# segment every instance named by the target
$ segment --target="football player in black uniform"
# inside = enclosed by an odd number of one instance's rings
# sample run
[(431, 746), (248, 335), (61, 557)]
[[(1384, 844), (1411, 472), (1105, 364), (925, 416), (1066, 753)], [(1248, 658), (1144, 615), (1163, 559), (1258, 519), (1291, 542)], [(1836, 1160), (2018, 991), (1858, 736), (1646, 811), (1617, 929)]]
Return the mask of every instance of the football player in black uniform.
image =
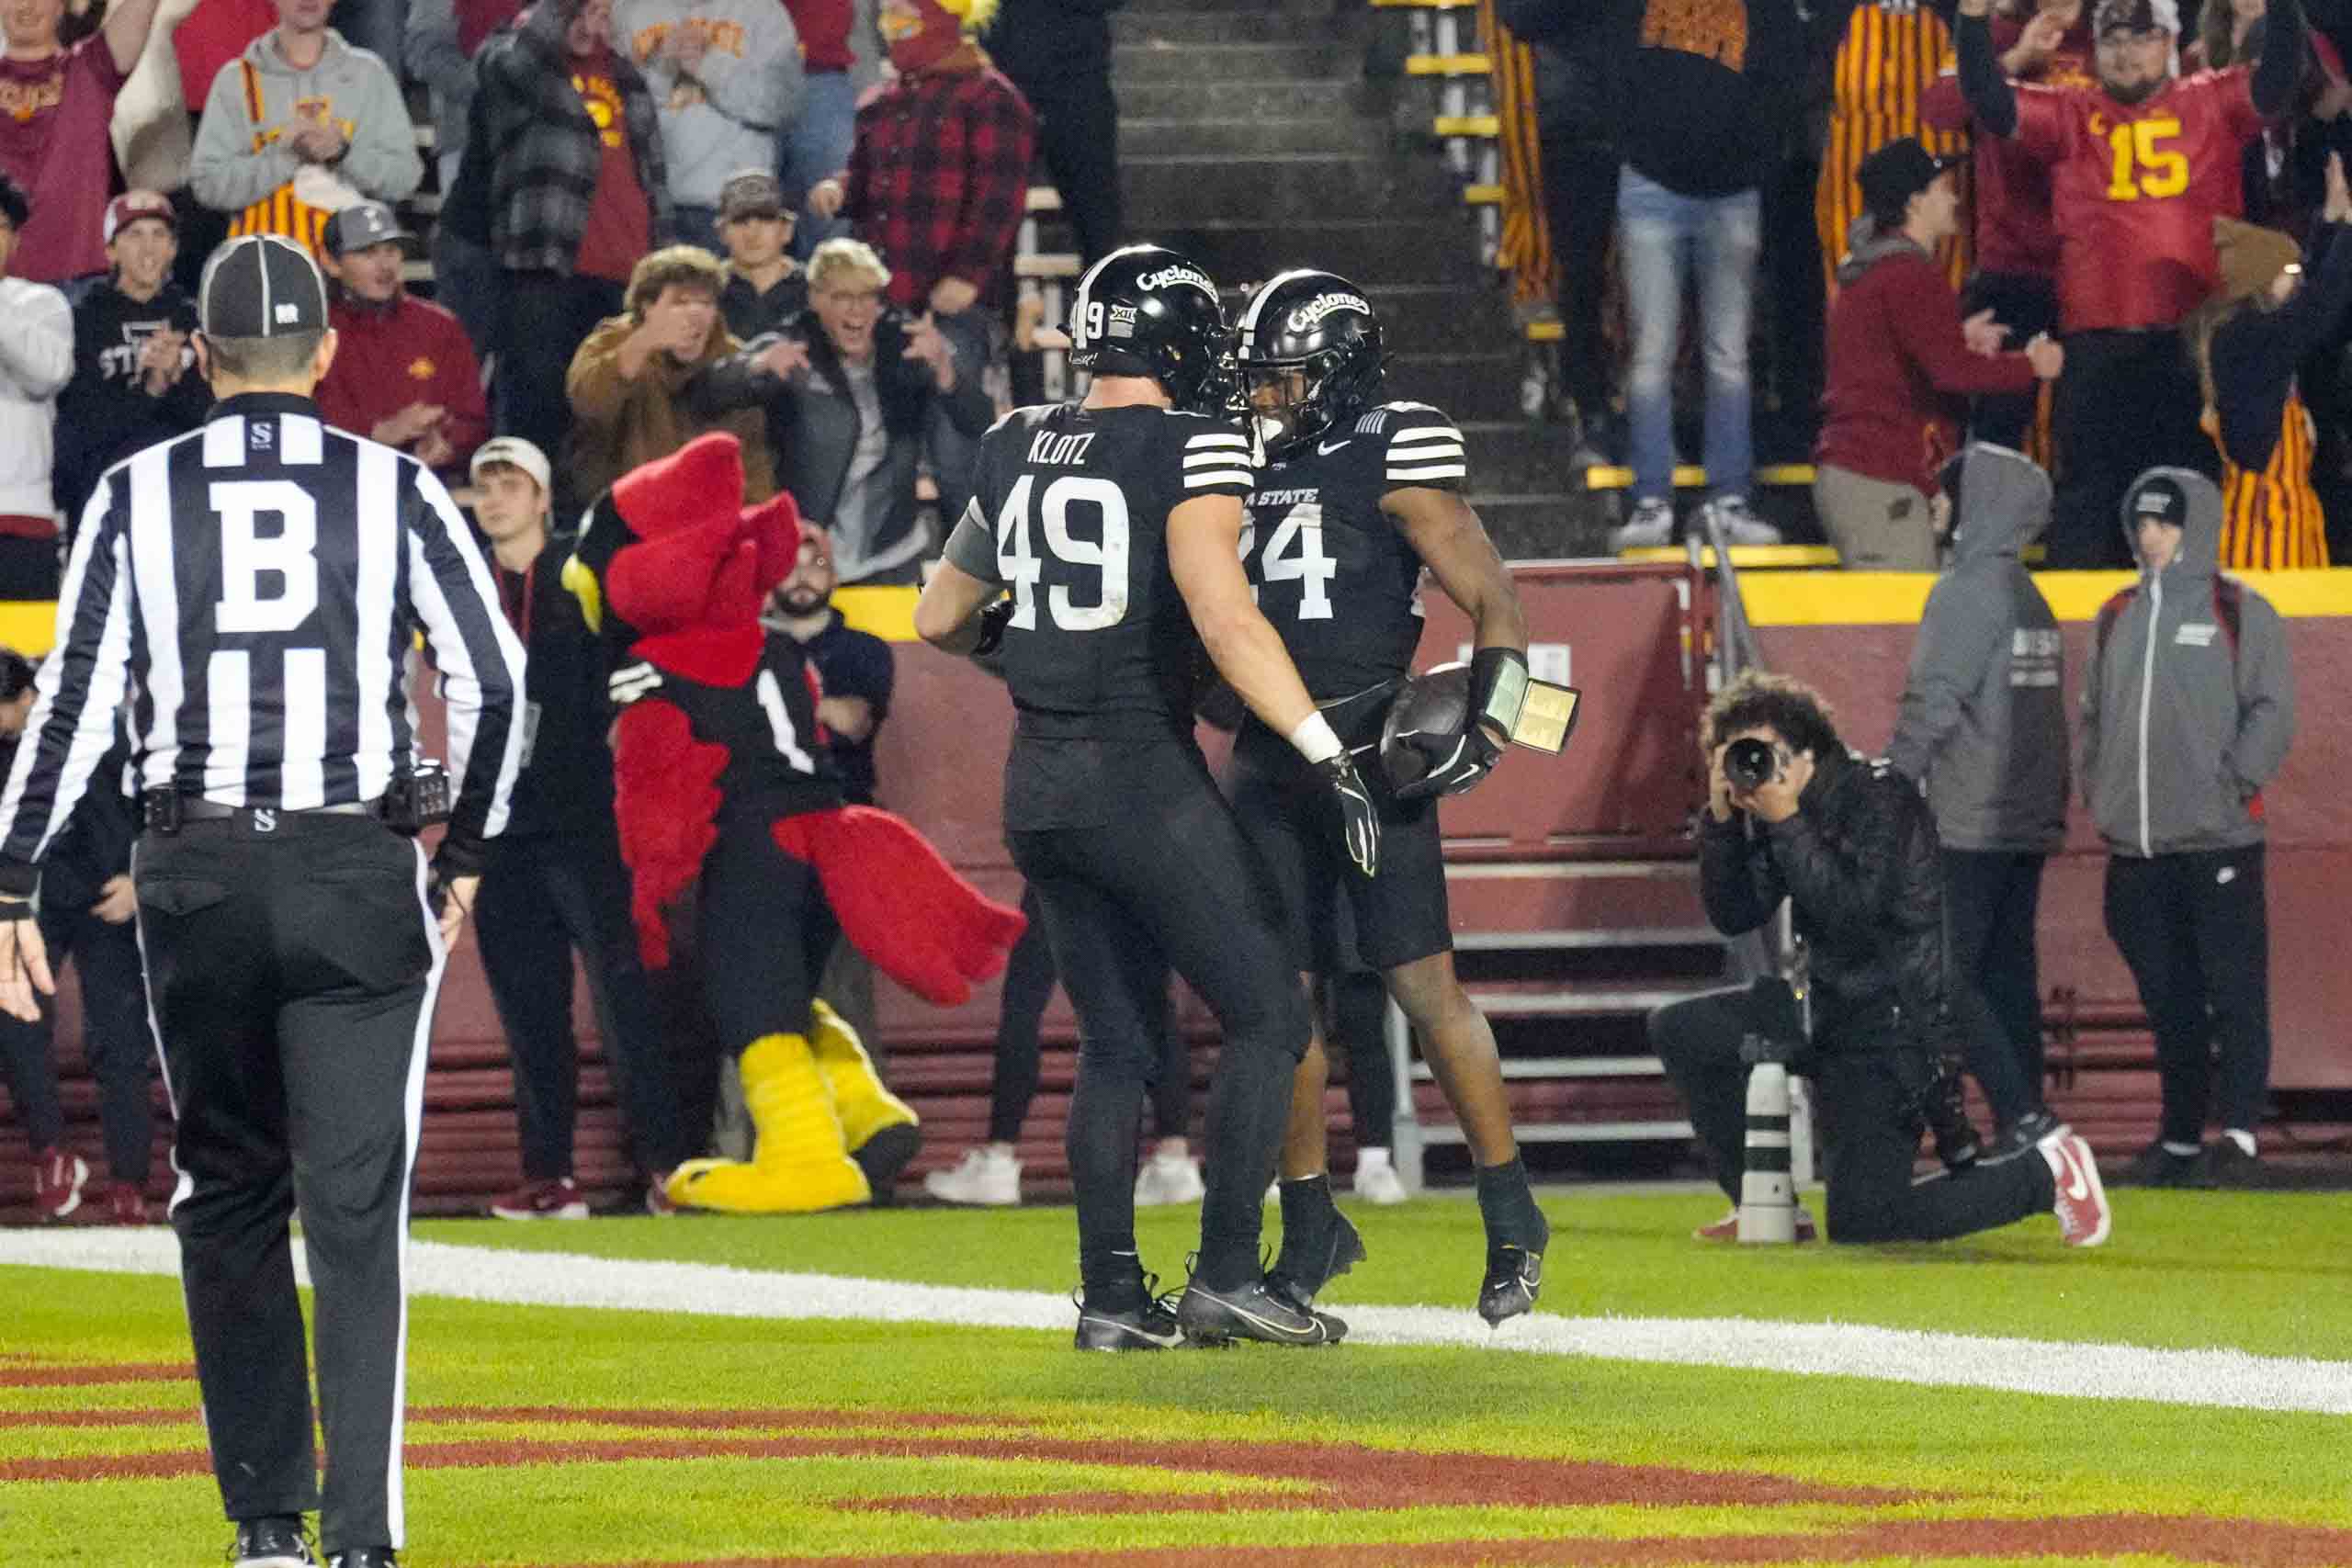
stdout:
[[(1242, 826), (1283, 889), (1291, 952), (1304, 970), (1333, 974), (1335, 897), (1350, 898), (1362, 959), (1381, 971), (1468, 1137), (1488, 1248), (1478, 1308), (1491, 1325), (1531, 1309), (1539, 1288), (1549, 1227), (1533, 1200), (1512, 1132), (1492, 1032), (1455, 978), (1436, 798), (1474, 786), (1501, 755), (1526, 687), (1526, 626), (1510, 575), (1464, 494), (1467, 471), (1462, 434), (1442, 412), (1423, 403), (1376, 400), (1383, 378), (1382, 329), (1362, 291), (1331, 273), (1304, 270), (1282, 274), (1253, 292), (1238, 326), (1237, 361), (1265, 448), (1241, 544), (1261, 611), (1276, 628), (1313, 696), (1351, 750), (1374, 750), (1422, 633), (1419, 585), (1425, 567), (1476, 626), (1468, 716), (1430, 774), (1399, 792), (1380, 769), (1368, 770), (1382, 824), (1382, 855), (1375, 877), (1343, 876), (1333, 854), (1329, 804), (1276, 734), (1247, 722), (1237, 739), (1229, 783)], [(1319, 1036), (1301, 1066), (1282, 1165), (1283, 1250), (1272, 1275), (1278, 1288), (1303, 1303), (1363, 1254), (1353, 1227), (1334, 1206), (1325, 1163), (1324, 1055)]]
[[(1202, 650), (1332, 804), (1333, 832), (1363, 875), (1377, 866), (1377, 826), (1368, 788), (1253, 600), (1238, 551), (1251, 478), (1249, 441), (1230, 420), (1229, 346), (1215, 283), (1193, 264), (1169, 250), (1140, 244), (1112, 253), (1087, 272), (1074, 296), (1071, 363), (1094, 374), (1085, 401), (1016, 410), (983, 438), (973, 497), (915, 614), (918, 633), (950, 652), (996, 646), (1018, 715), (1004, 789), (1004, 823), (1013, 861), (1039, 894), (1055, 954), (1080, 1020), (1082, 1046), (1066, 1135), (1079, 1212), (1081, 1279), (1080, 1348), (1126, 1349), (1248, 1338), (1281, 1344), (1329, 1343), (1345, 1325), (1268, 1288), (1258, 1249), (1264, 1190), (1273, 1176), (1295, 1071), (1310, 1038), (1309, 1010), (1284, 939), (1279, 896), (1249, 848), (1193, 739), (1193, 698)], [(1173, 1310), (1153, 1297), (1134, 1239), (1133, 1192), (1141, 1105), (1156, 1063), (1151, 1016), (1163, 1007), (1162, 954), (1218, 1016), (1224, 1039), (1212, 1088), (1200, 1250), (1189, 1286)]]

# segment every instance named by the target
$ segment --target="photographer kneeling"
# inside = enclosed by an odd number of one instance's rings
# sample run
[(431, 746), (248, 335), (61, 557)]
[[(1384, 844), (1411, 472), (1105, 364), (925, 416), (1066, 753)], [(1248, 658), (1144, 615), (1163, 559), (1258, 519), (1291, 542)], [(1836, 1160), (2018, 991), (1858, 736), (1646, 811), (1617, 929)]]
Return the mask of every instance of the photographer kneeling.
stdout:
[[(1701, 726), (1711, 791), (1702, 834), (1701, 890), (1711, 922), (1728, 936), (1760, 928), (1787, 897), (1805, 950), (1814, 1012), (1811, 1045), (1792, 1068), (1812, 1077), (1823, 1140), (1828, 1237), (1845, 1243), (1949, 1238), (2011, 1223), (2043, 1210), (2055, 1211), (2067, 1245), (2096, 1246), (2108, 1235), (2109, 1215), (2089, 1145), (2063, 1127), (2013, 1159), (1979, 1162), (1958, 1100), (1955, 1029), (1948, 1018), (1944, 890), (1933, 820), (1917, 788), (1885, 764), (1849, 754), (1817, 694), (1794, 680), (1749, 672), (1715, 697)], [(1713, 992), (1660, 1009), (1649, 1021), (1650, 1038), (1685, 1099), (1720, 1182), (1736, 1203), (1744, 1158), (1747, 1066), (1741, 1054), (1746, 1035), (1799, 1046), (1784, 990), (1776, 1010), (1770, 987)], [(1951, 1174), (1915, 1184), (1911, 1171), (1922, 1133), (1933, 1122)], [(1729, 1239), (1728, 1221), (1702, 1230), (1702, 1239)]]

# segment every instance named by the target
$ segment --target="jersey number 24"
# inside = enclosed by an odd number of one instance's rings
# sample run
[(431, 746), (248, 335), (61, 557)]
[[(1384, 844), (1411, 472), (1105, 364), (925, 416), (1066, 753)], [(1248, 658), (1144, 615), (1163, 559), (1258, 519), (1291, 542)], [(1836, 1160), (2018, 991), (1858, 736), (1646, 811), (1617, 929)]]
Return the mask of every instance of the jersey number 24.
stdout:
[[(1261, 585), (1296, 580), (1300, 585), (1296, 619), (1312, 620), (1331, 618), (1333, 612), (1328, 585), (1337, 574), (1339, 562), (1324, 551), (1322, 506), (1317, 502), (1301, 502), (1289, 507), (1266, 538), (1262, 557), (1253, 573), (1252, 601), (1258, 600)], [(1244, 526), (1238, 544), (1241, 558), (1247, 565), (1256, 548), (1257, 528), (1254, 520)]]

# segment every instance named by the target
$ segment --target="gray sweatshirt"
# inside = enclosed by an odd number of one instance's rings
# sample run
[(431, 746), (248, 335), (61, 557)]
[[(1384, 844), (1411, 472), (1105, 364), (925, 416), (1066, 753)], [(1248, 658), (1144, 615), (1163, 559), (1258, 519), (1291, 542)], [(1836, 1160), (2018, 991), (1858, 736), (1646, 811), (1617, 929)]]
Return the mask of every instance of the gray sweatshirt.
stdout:
[[(395, 203), (415, 191), (424, 171), (401, 90), (390, 68), (374, 53), (350, 46), (331, 29), (317, 64), (300, 72), (285, 60), (274, 28), (257, 38), (214, 78), (199, 124), (190, 166), (190, 185), (198, 199), (211, 209), (238, 214), (291, 183), (305, 167), (286, 134), (300, 114), (332, 119), (348, 139), (345, 153), (326, 174), (366, 197)], [(253, 65), (260, 86), (261, 112), (257, 119), (247, 107), (243, 64)]]
[[(2101, 609), (2083, 697), (2083, 779), (2095, 823), (2113, 852), (2137, 857), (2247, 846), (2265, 838), (2259, 791), (2282, 765), (2295, 728), (2292, 673), (2281, 619), (2267, 599), (2217, 571), (2222, 498), (2212, 481), (2186, 468), (2150, 469), (2180, 484), (2188, 503), (2179, 553), (2160, 571), (2147, 571)], [(2235, 647), (2222, 608), (2233, 598), (2237, 605)], [(2138, 550), (2128, 515), (2122, 520)]]
[(1956, 850), (2046, 854), (2064, 840), (2069, 782), (2069, 746), (2063, 691), (2063, 646), (2054, 614), (2020, 560), (2020, 552), (2046, 525), (2052, 506), (2052, 481), (2033, 461), (2008, 448), (1977, 442), (1965, 454), (1954, 543), (1948, 568), (1928, 596), (1887, 758), (1904, 774), (1925, 784), (1942, 846)]
[[(657, 107), (673, 203), (715, 208), (726, 178), (745, 169), (773, 169), (778, 127), (788, 122), (804, 84), (798, 40), (789, 15), (777, 0), (620, 0), (614, 8), (613, 39), (642, 73)], [(663, 51), (671, 34), (688, 28), (699, 30), (709, 42), (699, 64), (690, 73)]]

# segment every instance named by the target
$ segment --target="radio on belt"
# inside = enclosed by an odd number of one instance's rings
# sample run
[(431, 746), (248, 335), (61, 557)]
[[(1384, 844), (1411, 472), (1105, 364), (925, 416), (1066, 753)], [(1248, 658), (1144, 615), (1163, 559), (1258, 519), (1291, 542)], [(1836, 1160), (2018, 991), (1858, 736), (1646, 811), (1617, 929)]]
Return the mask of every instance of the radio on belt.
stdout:
[(441, 762), (430, 759), (416, 761), (410, 770), (397, 774), (390, 781), (383, 801), (382, 818), (387, 826), (400, 832), (413, 834), (448, 820), (451, 813), (451, 789), (448, 773)]

